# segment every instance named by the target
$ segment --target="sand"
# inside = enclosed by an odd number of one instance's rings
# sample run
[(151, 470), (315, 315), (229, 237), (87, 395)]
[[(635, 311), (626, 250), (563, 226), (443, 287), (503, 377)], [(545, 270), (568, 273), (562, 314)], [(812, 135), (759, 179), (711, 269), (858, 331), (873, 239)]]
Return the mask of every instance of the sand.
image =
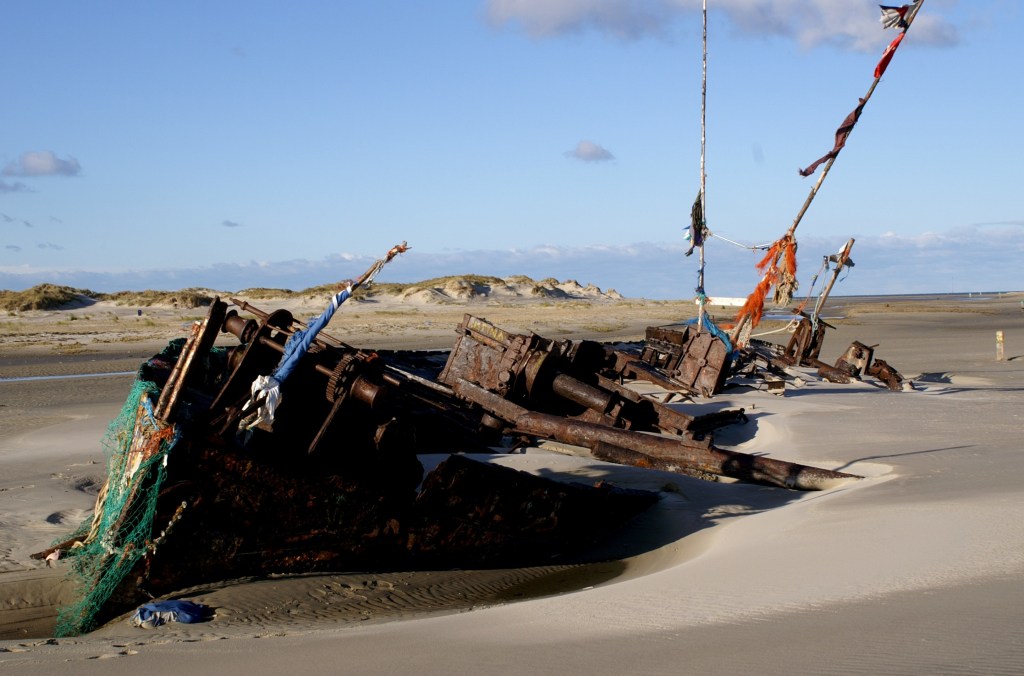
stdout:
[[(836, 300), (822, 358), (831, 362), (856, 338), (914, 382), (912, 391), (890, 392), (875, 382), (830, 385), (805, 372), (807, 384), (780, 397), (755, 388), (733, 388), (708, 402), (676, 404), (688, 412), (743, 405), (752, 421), (718, 433), (717, 445), (860, 474), (867, 478), (822, 492), (800, 493), (738, 483), (713, 483), (566, 456), (543, 446), (488, 460), (566, 478), (603, 478), (621, 485), (661, 490), (662, 500), (606, 544), (608, 564), (516, 570), (378, 574), (354, 573), (226, 582), (181, 592), (216, 609), (212, 622), (141, 630), (119, 619), (84, 637), (50, 639), (56, 605), (72, 595), (61, 561), (52, 569), (27, 557), (73, 529), (89, 512), (105, 473), (99, 440), (131, 385), (131, 375), (103, 375), (65, 380), (0, 381), (0, 666), (5, 673), (213, 671), (230, 674), (323, 670), (365, 673), (1024, 673), (1024, 454), (1021, 443), (1024, 390), (1024, 318), (1017, 295), (957, 301)], [(480, 301), (453, 305), (354, 304), (328, 331), (351, 344), (381, 347), (449, 347), (462, 312), (471, 311), (511, 330), (533, 330), (549, 337), (637, 338), (645, 328), (693, 312), (686, 303), (580, 302), (576, 305)], [(0, 378), (131, 371), (191, 321), (174, 309), (123, 310), (117, 322), (94, 307), (69, 321), (68, 310), (9, 319), (0, 347)], [(1006, 360), (995, 361), (995, 331), (1004, 331)]]

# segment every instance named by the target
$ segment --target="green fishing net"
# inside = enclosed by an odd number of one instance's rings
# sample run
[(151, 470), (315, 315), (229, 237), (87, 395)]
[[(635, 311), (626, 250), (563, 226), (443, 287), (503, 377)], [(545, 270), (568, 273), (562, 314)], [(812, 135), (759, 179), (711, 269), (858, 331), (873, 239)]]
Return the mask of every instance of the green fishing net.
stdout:
[(95, 629), (97, 615), (127, 575), (153, 545), (153, 523), (158, 494), (166, 474), (167, 457), (178, 438), (178, 427), (155, 420), (152, 411), (161, 389), (150, 379), (154, 374), (155, 362), (163, 362), (164, 369), (180, 355), (184, 340), (171, 341), (162, 353), (142, 366), (120, 413), (109, 425), (102, 442), (107, 461), (107, 481), (97, 498), (95, 514), (84, 521), (77, 531), (64, 540), (80, 539), (79, 543), (63, 552), (70, 560), (70, 575), (76, 586), (75, 601), (59, 609), (56, 630), (57, 637), (77, 635)]

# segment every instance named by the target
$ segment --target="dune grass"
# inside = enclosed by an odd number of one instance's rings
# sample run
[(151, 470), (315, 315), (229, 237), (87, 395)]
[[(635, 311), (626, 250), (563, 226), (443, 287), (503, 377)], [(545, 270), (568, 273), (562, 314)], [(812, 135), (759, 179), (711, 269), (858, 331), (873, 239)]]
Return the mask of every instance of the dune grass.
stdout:
[(66, 286), (50, 284), (42, 284), (23, 291), (14, 291), (0, 290), (0, 309), (15, 312), (55, 309), (82, 300), (95, 300), (98, 294), (86, 289), (78, 289)]
[[(189, 288), (173, 291), (142, 290), (105, 293), (53, 284), (41, 284), (23, 291), (0, 290), (0, 311), (15, 313), (36, 310), (49, 310), (64, 309), (73, 304), (87, 305), (99, 301), (111, 301), (121, 306), (146, 307), (161, 305), (184, 309), (208, 307), (217, 295), (223, 298), (237, 296), (252, 299), (291, 298), (295, 297), (326, 298), (338, 292), (342, 288), (343, 280), (333, 283), (311, 287), (301, 291), (255, 287), (235, 292), (223, 292), (202, 288)], [(557, 286), (565, 284), (579, 286), (573, 279), (562, 283), (553, 277), (536, 282), (523, 274), (505, 278), (483, 275), (469, 274), (439, 277), (411, 283), (383, 282), (360, 288), (355, 295), (355, 299), (395, 296), (422, 290), (437, 290), (447, 294), (454, 293), (460, 296), (489, 294), (492, 290), (504, 289), (513, 285), (526, 286), (528, 294), (535, 297), (565, 298), (570, 295)]]

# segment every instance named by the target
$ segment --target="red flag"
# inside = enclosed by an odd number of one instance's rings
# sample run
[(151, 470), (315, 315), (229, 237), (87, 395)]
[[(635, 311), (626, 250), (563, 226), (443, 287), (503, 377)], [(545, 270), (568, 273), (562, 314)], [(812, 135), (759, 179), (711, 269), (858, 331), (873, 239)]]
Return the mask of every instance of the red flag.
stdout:
[(906, 32), (901, 32), (896, 37), (889, 45), (886, 49), (881, 59), (877, 65), (874, 74), (875, 78), (880, 78), (884, 73), (895, 52), (903, 38)]
[(836, 132), (835, 137), (835, 143), (833, 149), (817, 160), (805, 169), (799, 171), (800, 175), (805, 177), (811, 175), (817, 168), (821, 164), (837, 156), (840, 151), (844, 146), (849, 135), (857, 122), (866, 102), (865, 99), (859, 99), (860, 103), (844, 120)]

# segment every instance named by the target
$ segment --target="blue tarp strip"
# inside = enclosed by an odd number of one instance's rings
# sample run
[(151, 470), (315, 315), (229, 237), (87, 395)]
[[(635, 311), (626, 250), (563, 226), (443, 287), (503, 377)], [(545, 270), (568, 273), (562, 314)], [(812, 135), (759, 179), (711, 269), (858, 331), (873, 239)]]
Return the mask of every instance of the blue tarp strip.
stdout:
[(318, 317), (311, 319), (306, 329), (295, 332), (286, 342), (282, 358), (272, 375), (280, 383), (284, 383), (300, 360), (307, 351), (319, 332), (328, 324), (338, 307), (351, 296), (351, 291), (347, 288), (334, 296), (325, 310)]
[[(729, 359), (734, 358), (734, 349), (727, 333), (715, 324), (713, 320), (705, 313), (703, 324), (710, 334), (721, 340), (724, 343)], [(683, 322), (687, 325), (697, 325), (698, 319), (694, 318)]]

